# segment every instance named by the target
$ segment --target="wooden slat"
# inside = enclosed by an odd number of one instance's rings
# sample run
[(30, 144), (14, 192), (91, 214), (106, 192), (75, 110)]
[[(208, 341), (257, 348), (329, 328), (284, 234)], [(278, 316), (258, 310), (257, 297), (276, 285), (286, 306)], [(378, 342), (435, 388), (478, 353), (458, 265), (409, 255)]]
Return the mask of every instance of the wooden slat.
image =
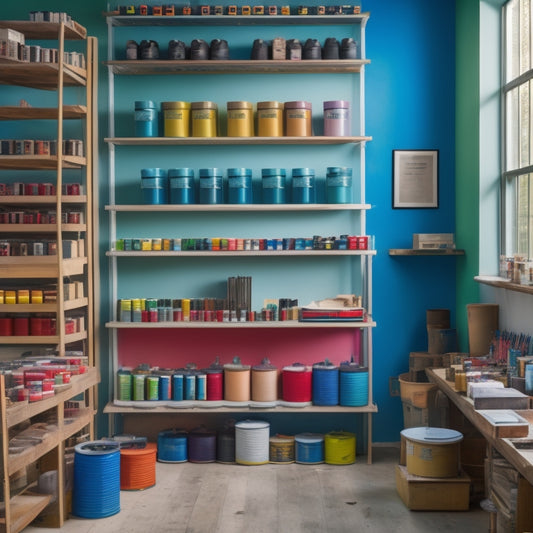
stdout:
[[(54, 195), (10, 195), (8, 196), (0, 196), (0, 205), (52, 205), (57, 203), (57, 197)], [(65, 204), (85, 204), (87, 200), (87, 195), (73, 195), (71, 196), (61, 196), (61, 202)]]
[[(0, 232), (5, 233), (51, 233), (57, 231), (57, 224), (0, 224)], [(61, 228), (63, 232), (83, 232), (87, 229), (85, 224), (62, 224)]]
[(33, 495), (24, 494), (15, 496), (11, 499), (10, 506), (11, 510), (9, 523), (10, 521), (9, 533), (16, 533), (24, 529), (43, 511), (50, 501), (52, 497), (51, 495)]
[[(54, 40), (58, 39), (61, 23), (49, 22), (44, 22), (16, 20), (2, 20), (0, 23), (0, 28), (11, 28), (24, 34), (26, 39), (30, 40), (33, 39), (46, 40), (50, 39)], [(85, 39), (87, 35), (87, 31), (83, 26), (73, 20), (70, 24), (64, 24), (65, 28), (65, 39), (70, 40), (76, 40)]]
[[(58, 278), (58, 256), (11, 256), (9, 257), (0, 257), (0, 277), (12, 279), (17, 278)], [(64, 275), (78, 275), (83, 273), (84, 266), (86, 263), (86, 258), (63, 259)]]
[(394, 256), (454, 256), (465, 255), (465, 251), (460, 249), (389, 249), (389, 255)]
[[(0, 84), (5, 84), (47, 90), (55, 90), (57, 87), (57, 77), (59, 68), (58, 64), (50, 63), (29, 63), (7, 60), (4, 59), (0, 64)], [(84, 86), (86, 73), (85, 70), (77, 67), (65, 66), (64, 71), (65, 75), (64, 86)]]
[[(28, 155), (0, 155), (0, 169), (23, 170), (56, 170), (58, 163), (58, 156)], [(64, 156), (62, 159), (63, 168), (72, 169), (78, 169), (84, 166), (87, 163), (85, 157), (73, 156)]]
[[(58, 116), (58, 112), (57, 108), (30, 107), (14, 106), (0, 106), (0, 120), (41, 120), (46, 119), (55, 120)], [(82, 105), (68, 105), (63, 107), (63, 119), (79, 119), (85, 117), (87, 110), (86, 106)]]

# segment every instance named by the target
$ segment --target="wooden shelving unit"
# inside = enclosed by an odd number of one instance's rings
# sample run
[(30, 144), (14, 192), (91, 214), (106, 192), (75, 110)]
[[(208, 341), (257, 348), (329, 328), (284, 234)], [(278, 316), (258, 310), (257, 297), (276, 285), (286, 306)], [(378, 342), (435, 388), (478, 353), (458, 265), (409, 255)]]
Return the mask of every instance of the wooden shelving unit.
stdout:
[(427, 249), (389, 249), (389, 255), (394, 256), (458, 256), (465, 255), (465, 251), (460, 249), (433, 249), (435, 250)]
[[(22, 314), (32, 317), (44, 313), (55, 318), (55, 335), (22, 335), (0, 336), (0, 346), (19, 347), (21, 352), (34, 348), (46, 348), (60, 357), (71, 351), (81, 352), (88, 358), (89, 368), (86, 374), (73, 377), (70, 385), (62, 385), (51, 398), (31, 403), (24, 401), (7, 405), (4, 376), (0, 375), (0, 418), (2, 437), (2, 452), (0, 459), (3, 493), (0, 532), (17, 533), (33, 521), (50, 502), (50, 496), (32, 494), (28, 486), (13, 494), (9, 476), (37, 462), (41, 463), (42, 471), (57, 470), (58, 487), (63, 487), (65, 477), (63, 456), (65, 440), (83, 430), (92, 438), (94, 434), (95, 388), (100, 379), (95, 364), (95, 301), (93, 283), (95, 266), (93, 243), (97, 217), (93, 196), (96, 189), (97, 74), (98, 66), (96, 38), (87, 36), (86, 29), (74, 22), (70, 24), (26, 21), (0, 21), (0, 28), (10, 28), (24, 34), (26, 40), (51, 40), (58, 51), (58, 63), (34, 63), (6, 60), (0, 61), (0, 76), (2, 84), (56, 92), (58, 105), (49, 107), (0, 106), (0, 121), (24, 121), (31, 137), (31, 121), (54, 121), (48, 137), (57, 140), (57, 155), (0, 155), (0, 171), (6, 171), (6, 183), (36, 181), (34, 172), (28, 180), (19, 172), (16, 179), (9, 176), (14, 171), (40, 171), (38, 182), (54, 184), (57, 194), (46, 196), (0, 196), (0, 206), (6, 209), (47, 207), (54, 210), (58, 224), (0, 224), (2, 238), (37, 240), (43, 235), (56, 242), (56, 255), (28, 255), (0, 257), (0, 278), (4, 283), (2, 289), (31, 287), (36, 288), (53, 286), (57, 291), (56, 302), (44, 304), (0, 304), (0, 313), (17, 318)], [(22, 422), (31, 422), (45, 411), (57, 421), (40, 443), (19, 453), (9, 451), (8, 440), (21, 429), (15, 427)], [(84, 142), (84, 157), (63, 155), (64, 120), (79, 121), (79, 136)], [(66, 40), (85, 40), (86, 69), (64, 63)], [(53, 525), (60, 528), (65, 518), (66, 504), (64, 490), (57, 490), (57, 500), (46, 510)], [(85, 251), (82, 257), (63, 258), (63, 240), (83, 238)], [(65, 302), (64, 281), (67, 277), (84, 284), (84, 296)], [(65, 205), (76, 206), (83, 214), (83, 224), (61, 223)], [(86, 405), (75, 418), (66, 420), (65, 402), (75, 398)], [(83, 315), (84, 330), (73, 333), (65, 333), (68, 318)], [(72, 181), (82, 184), (84, 194), (73, 196), (63, 195), (63, 185)], [(72, 105), (64, 103), (70, 95), (80, 102)]]

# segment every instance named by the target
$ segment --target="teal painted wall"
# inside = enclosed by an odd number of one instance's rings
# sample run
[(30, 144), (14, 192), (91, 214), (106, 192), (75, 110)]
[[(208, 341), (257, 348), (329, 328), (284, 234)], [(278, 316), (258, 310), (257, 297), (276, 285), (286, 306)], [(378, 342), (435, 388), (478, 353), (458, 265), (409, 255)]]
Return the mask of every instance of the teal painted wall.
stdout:
[[(456, 315), (456, 258), (393, 258), (388, 255), (388, 248), (410, 248), (413, 233), (456, 232), (456, 154), (455, 91), (455, 29), (457, 23), (465, 35), (472, 23), (459, 20), (449, 2), (428, 2), (424, 0), (405, 0), (400, 6), (391, 0), (367, 0), (362, 7), (372, 13), (367, 28), (367, 56), (372, 60), (366, 71), (366, 133), (373, 137), (366, 150), (367, 178), (367, 201), (373, 205), (367, 219), (367, 232), (374, 235), (378, 254), (374, 261), (374, 317), (379, 324), (374, 333), (374, 398), (380, 411), (375, 417), (373, 437), (376, 442), (398, 441), (402, 425), (402, 409), (400, 399), (389, 395), (389, 378), (407, 370), (409, 351), (424, 351), (427, 347), (425, 313), (428, 308), (448, 308), (452, 310), (452, 323), (460, 328), (460, 319)], [(439, 149), (439, 209), (392, 210), (392, 153), (394, 149)], [(40, 9), (67, 11), (99, 39), (100, 60), (105, 60), (107, 48), (105, 19), (100, 15), (107, 7), (105, 2), (74, 3), (57, 0), (11, 4), (3, 8), (2, 18), (26, 19), (28, 11)], [(100, 240), (102, 298), (101, 323), (108, 319), (107, 290), (107, 263), (104, 253), (108, 246), (107, 214), (102, 209), (107, 200), (107, 146), (100, 142), (101, 229)], [(216, 87), (217, 99), (221, 101), (237, 98), (258, 100), (269, 92), (257, 81), (244, 80), (238, 77), (221, 76)], [(123, 89), (126, 100), (121, 105), (123, 132), (131, 125), (129, 102), (152, 89), (159, 100), (179, 94), (180, 86), (176, 84), (174, 92), (158, 83), (151, 88), (136, 81)], [(198, 149), (179, 156), (179, 161), (199, 169), (219, 160), (222, 166), (232, 166), (232, 153), (218, 148), (207, 157)], [(285, 75), (283, 87), (276, 86), (280, 100), (299, 99), (312, 92), (311, 78)], [(103, 65), (100, 70), (99, 105), (100, 139), (107, 135), (107, 77)], [(108, 360), (106, 332), (102, 325), (100, 406), (107, 402)], [(137, 179), (139, 166), (145, 163), (141, 155), (130, 149), (131, 161), (121, 169), (124, 178)], [(306, 154), (306, 166), (324, 168), (329, 155), (321, 148)], [(459, 262), (458, 273), (474, 272), (470, 258), (471, 242), (458, 232), (458, 245), (468, 249), (465, 264)], [(186, 83), (196, 85), (198, 100), (212, 94), (209, 80), (200, 76)], [(458, 221), (467, 228), (472, 198), (468, 188), (469, 200), (462, 196)], [(461, 157), (461, 188), (476, 170), (462, 165), (470, 164), (464, 148), (460, 147), (466, 155)], [(248, 151), (242, 157), (242, 166), (254, 165), (254, 157), (264, 157), (265, 152), (259, 147)], [(276, 155), (276, 164), (292, 166), (288, 147), (282, 147)], [(458, 112), (467, 127), (471, 104), (458, 104)], [(133, 267), (124, 278), (133, 289), (137, 288), (138, 277)], [(325, 280), (333, 278), (326, 264), (312, 266), (321, 270)], [(334, 274), (341, 288), (348, 273), (342, 270)], [(279, 291), (290, 290), (284, 279), (276, 279)], [(99, 435), (107, 432), (105, 417), (100, 417)], [(336, 423), (348, 428), (354, 424), (349, 418), (342, 418)], [(200, 271), (195, 283), (200, 283), (207, 273)], [(336, 153), (342, 158), (347, 157), (341, 146)], [(27, 93), (22, 91), (11, 94), (14, 99)], [(316, 93), (316, 101), (323, 99), (325, 93)], [(268, 264), (261, 275), (268, 279)], [(265, 291), (265, 282), (260, 282), (259, 292)], [(459, 73), (467, 74), (470, 62)], [(336, 86), (336, 77), (331, 76), (332, 87)], [(466, 282), (460, 282), (460, 288), (470, 287)], [(317, 288), (313, 295), (323, 296)], [(310, 416), (305, 419), (311, 424), (314, 419)], [(317, 30), (317, 36), (327, 37)], [(162, 151), (155, 150), (154, 158)]]

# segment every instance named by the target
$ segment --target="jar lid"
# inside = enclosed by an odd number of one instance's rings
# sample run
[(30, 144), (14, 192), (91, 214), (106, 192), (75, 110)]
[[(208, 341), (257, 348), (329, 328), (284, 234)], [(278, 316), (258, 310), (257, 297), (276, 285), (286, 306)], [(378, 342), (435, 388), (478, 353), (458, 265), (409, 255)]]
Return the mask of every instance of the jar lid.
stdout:
[(284, 108), (284, 104), (280, 102), (274, 101), (265, 101), (261, 102), (257, 102), (257, 109), (282, 109)]
[(217, 168), (207, 168), (205, 169), (199, 169), (199, 176), (200, 178), (205, 177), (221, 177), (223, 173), (221, 169)]
[(252, 175), (252, 170), (248, 168), (228, 168), (227, 171), (228, 177), (251, 177)]
[(224, 366), (220, 363), (220, 359), (219, 356), (215, 356), (215, 361), (207, 368), (203, 371), (207, 374), (218, 374), (223, 372), (223, 370)]
[(236, 371), (243, 371), (248, 370), (250, 369), (250, 365), (243, 365), (240, 359), (237, 355), (235, 358), (234, 356), (232, 363), (225, 364), (224, 367), (225, 370)]
[(360, 366), (359, 364), (352, 362), (344, 361), (346, 362), (341, 362), (339, 369), (342, 372), (351, 372), (355, 373), (358, 372), (365, 373), (363, 372), (368, 372), (368, 368), (366, 367)]
[(405, 438), (417, 443), (428, 444), (446, 444), (458, 442), (462, 440), (464, 436), (460, 432), (446, 428), (424, 427), (416, 427), (402, 430), (401, 433)]
[(305, 432), (307, 433), (302, 433), (295, 435), (295, 441), (297, 442), (310, 444), (313, 443), (320, 443), (324, 441), (324, 434)]
[(198, 102), (192, 102), (191, 105), (191, 109), (193, 110), (208, 109), (212, 109), (217, 110), (219, 106), (215, 103), (210, 101), (200, 101)]
[(250, 102), (244, 101), (229, 101), (231, 102), (227, 102), (227, 108), (228, 110), (241, 109), (248, 109), (252, 110), (254, 105)]
[(191, 168), (170, 168), (172, 169), (168, 169), (168, 177), (194, 177), (194, 170)]
[(282, 168), (263, 168), (261, 171), (263, 177), (277, 176), (281, 176), (285, 177), (286, 175), (286, 170)]
[(283, 367), (283, 371), (296, 372), (308, 372), (310, 371), (310, 367), (301, 363), (293, 363), (295, 364)]
[(313, 364), (313, 369), (324, 370), (336, 370), (339, 368), (326, 358), (323, 362), (321, 362)]
[(257, 371), (274, 371), (278, 368), (271, 364), (269, 359), (268, 358), (264, 358), (261, 363), (262, 364), (252, 366), (252, 370)]
[(284, 107), (285, 105), (285, 109), (306, 109), (311, 110), (313, 105), (309, 102), (303, 101), (291, 101), (289, 102), (285, 102)]
[(323, 106), (324, 110), (329, 109), (336, 109), (338, 108), (349, 109), (349, 102), (344, 100), (337, 100), (335, 101), (325, 101), (323, 102)]
[(315, 173), (314, 169), (308, 168), (293, 168), (292, 171), (292, 175), (293, 177), (306, 176), (313, 176), (316, 174)]
[(191, 104), (190, 102), (180, 101), (170, 101), (168, 102), (163, 102), (162, 101), (161, 106), (163, 110), (172, 109), (189, 109), (191, 108)]
[(327, 167), (327, 174), (329, 175), (333, 175), (338, 176), (336, 175), (352, 176), (352, 168), (348, 167)]
[(167, 177), (167, 170), (162, 168), (144, 168), (146, 169), (141, 169), (141, 178)]
[(243, 420), (235, 423), (235, 428), (242, 429), (265, 429), (270, 427), (270, 423), (265, 421), (257, 420)]
[(154, 109), (156, 107), (154, 102), (150, 100), (143, 100), (141, 101), (135, 101), (135, 109), (145, 109), (149, 108)]

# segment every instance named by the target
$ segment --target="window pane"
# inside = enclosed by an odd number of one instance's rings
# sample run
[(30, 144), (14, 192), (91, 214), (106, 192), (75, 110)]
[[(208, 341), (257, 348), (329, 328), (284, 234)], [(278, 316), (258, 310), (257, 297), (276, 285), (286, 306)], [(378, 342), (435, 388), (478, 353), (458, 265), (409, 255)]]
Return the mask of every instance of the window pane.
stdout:
[(530, 69), (530, 35), (531, 31), (530, 20), (530, 0), (521, 0), (520, 5), (520, 28), (519, 32), (520, 36), (520, 74), (522, 74)]
[(506, 29), (506, 77), (505, 81), (508, 82), (512, 79), (516, 78), (519, 74), (520, 57), (519, 50), (519, 0), (512, 0), (505, 5)]
[(529, 183), (530, 179), (528, 174), (518, 177), (517, 200), (517, 253), (525, 255), (527, 258), (529, 255), (529, 219), (530, 215), (529, 210), (529, 188), (530, 190)]
[(529, 153), (530, 137), (529, 139), (530, 125), (530, 104), (529, 83), (524, 83), (519, 88), (519, 143), (520, 147), (519, 164), (520, 168), (527, 166), (530, 160)]
[(506, 152), (505, 171), (513, 170), (518, 168), (519, 154), (519, 124), (518, 89), (516, 88), (508, 92), (506, 98), (505, 121), (506, 133), (505, 131), (506, 141)]

